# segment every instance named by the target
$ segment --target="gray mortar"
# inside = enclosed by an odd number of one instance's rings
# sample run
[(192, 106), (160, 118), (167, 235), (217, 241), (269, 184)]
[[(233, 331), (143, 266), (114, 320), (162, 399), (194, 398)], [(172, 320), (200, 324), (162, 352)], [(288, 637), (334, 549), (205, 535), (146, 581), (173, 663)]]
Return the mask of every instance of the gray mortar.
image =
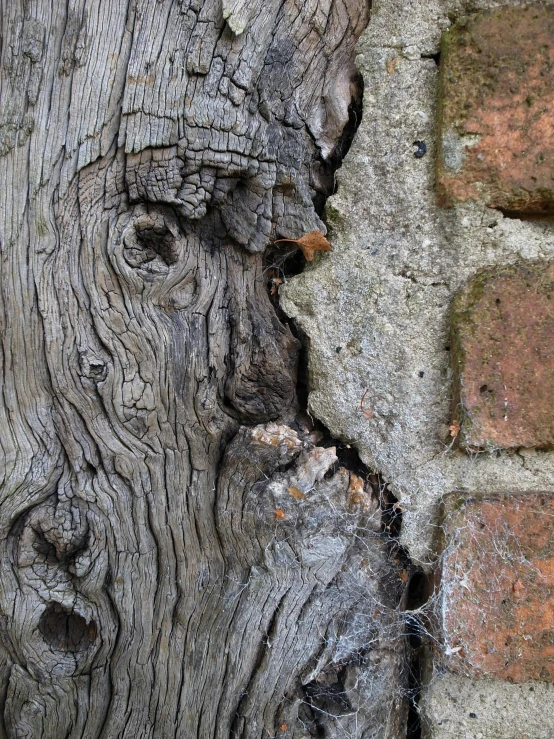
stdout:
[[(435, 205), (434, 182), (438, 69), (432, 55), (439, 51), (441, 34), (457, 17), (474, 10), (522, 3), (419, 0), (375, 0), (369, 27), (360, 43), (358, 65), (365, 79), (364, 116), (353, 146), (338, 176), (338, 194), (328, 201), (327, 213), (333, 253), (319, 256), (305, 271), (282, 287), (280, 304), (309, 337), (309, 411), (329, 428), (332, 434), (356, 446), (364, 462), (384, 476), (403, 508), (402, 542), (414, 561), (429, 569), (436, 558), (435, 537), (439, 499), (446, 493), (528, 492), (554, 490), (554, 454), (531, 450), (495, 451), (469, 456), (450, 448), (448, 427), (451, 422), (451, 377), (449, 345), (450, 308), (453, 295), (477, 271), (485, 266), (509, 264), (521, 259), (554, 259), (554, 223), (543, 220), (515, 220), (475, 202), (445, 210)], [(414, 158), (414, 140), (425, 140), (428, 153), (421, 159)], [(372, 419), (360, 412), (360, 401), (365, 391), (364, 408), (373, 408)], [(515, 734), (483, 732), (483, 736), (511, 737)], [(437, 731), (432, 737), (465, 736)]]

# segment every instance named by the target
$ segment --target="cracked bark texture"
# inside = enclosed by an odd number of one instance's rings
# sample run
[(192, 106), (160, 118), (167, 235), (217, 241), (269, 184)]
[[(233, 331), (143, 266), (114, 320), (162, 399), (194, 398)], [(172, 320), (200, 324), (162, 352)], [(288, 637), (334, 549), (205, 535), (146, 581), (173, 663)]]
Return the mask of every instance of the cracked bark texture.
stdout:
[(0, 405), (0, 736), (33, 738), (240, 737), (400, 737), (405, 718), (403, 648), (398, 610), (402, 590), (378, 524), (378, 500), (359, 478), (338, 465), (334, 448), (321, 448), (300, 414), (295, 389), (298, 342), (276, 314), (264, 287), (262, 255), (274, 238), (296, 238), (314, 229), (325, 230), (313, 205), (330, 192), (352, 98), (360, 95), (353, 59), (355, 43), (368, 21), (366, 0), (67, 0), (3, 0), (1, 17), (0, 198), (2, 367)]

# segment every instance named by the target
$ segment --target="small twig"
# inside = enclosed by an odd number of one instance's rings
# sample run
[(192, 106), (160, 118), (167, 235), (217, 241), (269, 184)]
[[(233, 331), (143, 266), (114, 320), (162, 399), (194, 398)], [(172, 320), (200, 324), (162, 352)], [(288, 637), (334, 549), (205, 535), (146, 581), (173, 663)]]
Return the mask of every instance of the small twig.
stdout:
[(374, 409), (372, 407), (368, 409), (364, 409), (363, 405), (364, 401), (365, 398), (368, 392), (368, 389), (366, 389), (361, 398), (360, 403), (360, 410), (361, 412), (366, 418), (371, 419), (373, 416)]

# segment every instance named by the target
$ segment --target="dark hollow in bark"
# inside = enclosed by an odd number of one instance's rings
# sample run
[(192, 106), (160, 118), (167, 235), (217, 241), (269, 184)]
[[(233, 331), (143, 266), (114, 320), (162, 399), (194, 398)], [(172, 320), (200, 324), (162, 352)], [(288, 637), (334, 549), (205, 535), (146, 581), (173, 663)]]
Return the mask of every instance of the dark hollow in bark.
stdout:
[(295, 238), (323, 226), (314, 208), (328, 196), (360, 91), (353, 63), (355, 43), (369, 19), (364, 0), (69, 0), (3, 0), (1, 20), (0, 141), (1, 294), (0, 479), (0, 732), (4, 737), (140, 738), (400, 737), (405, 717), (403, 651), (399, 605), (402, 587), (381, 531), (379, 503), (368, 484), (336, 463), (335, 449), (322, 447), (301, 420), (295, 389), (299, 343), (278, 317), (264, 287), (262, 255), (275, 238)]

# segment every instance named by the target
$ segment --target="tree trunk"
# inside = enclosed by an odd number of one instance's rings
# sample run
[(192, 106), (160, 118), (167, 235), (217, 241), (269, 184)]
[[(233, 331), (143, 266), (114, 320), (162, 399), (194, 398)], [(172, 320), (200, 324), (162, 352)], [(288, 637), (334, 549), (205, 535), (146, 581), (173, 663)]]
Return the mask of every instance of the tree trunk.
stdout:
[(355, 43), (369, 19), (365, 0), (49, 0), (3, 0), (0, 156), (2, 379), (0, 402), (0, 604), (2, 645), (0, 733), (7, 737), (135, 738), (401, 737), (405, 720), (403, 646), (398, 608), (402, 589), (380, 525), (379, 502), (368, 483), (338, 464), (335, 448), (321, 445), (295, 395), (299, 344), (269, 299), (264, 274), (264, 253), (274, 240), (325, 229), (316, 212), (329, 193), (360, 87), (353, 65)]

